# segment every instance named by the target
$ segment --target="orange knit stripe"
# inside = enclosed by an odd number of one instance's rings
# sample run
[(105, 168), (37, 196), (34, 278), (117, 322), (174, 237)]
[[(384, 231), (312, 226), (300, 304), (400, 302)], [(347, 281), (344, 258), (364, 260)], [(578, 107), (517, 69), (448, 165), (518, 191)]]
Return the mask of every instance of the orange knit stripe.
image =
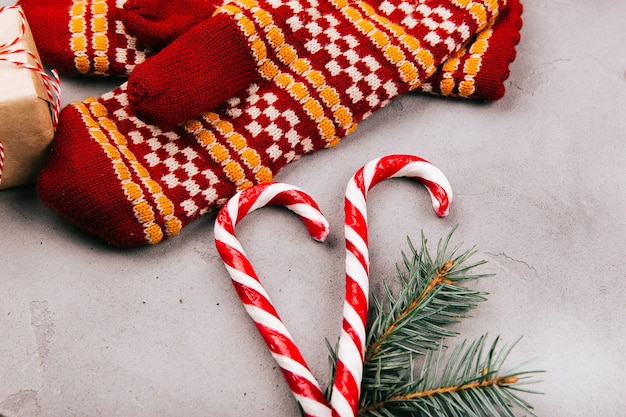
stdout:
[[(489, 40), (492, 36), (493, 32), (493, 28), (489, 27), (479, 33), (474, 42), (467, 48), (463, 48), (445, 62), (441, 67), (442, 77), (439, 86), (442, 95), (446, 96), (450, 96), (454, 95), (467, 98), (476, 92), (475, 78), (479, 73), (482, 66), (484, 57), (489, 48)], [(466, 59), (461, 67), (461, 57), (469, 53), (469, 58)], [(458, 87), (456, 80), (459, 82)], [(458, 90), (455, 93), (457, 86)]]
[(468, 51), (472, 54), (465, 63), (463, 70), (465, 74), (465, 79), (459, 84), (459, 95), (463, 97), (468, 97), (476, 91), (475, 78), (478, 74), (480, 70), (484, 56), (489, 47), (489, 41), (494, 31), (490, 28), (487, 28), (480, 33)]
[[(259, 67), (261, 75), (266, 79), (272, 81), (279, 87), (287, 92), (302, 105), (304, 111), (316, 124), (321, 137), (326, 141), (326, 147), (333, 147), (340, 141), (335, 127), (335, 123), (349, 133), (356, 128), (351, 111), (339, 102), (339, 95), (334, 88), (328, 85), (322, 73), (314, 69), (310, 61), (299, 57), (296, 48), (285, 42), (285, 37), (280, 28), (276, 26), (270, 13), (260, 8), (254, 0), (238, 1), (239, 6), (248, 9), (254, 20), (253, 24), (240, 7), (232, 6), (221, 8), (222, 12), (229, 14), (238, 22), (240, 28), (248, 38)], [(281, 64), (270, 59), (267, 55), (267, 47), (272, 47)], [(292, 74), (296, 74), (307, 80), (308, 85), (301, 82), (296, 82)], [(263, 35), (251, 30), (255, 23), (263, 29)], [(332, 112), (334, 122), (325, 115), (324, 108), (328, 108)]]
[[(76, 69), (82, 74), (88, 74), (93, 69), (95, 74), (106, 74), (110, 67), (111, 63), (108, 56), (110, 45), (110, 41), (108, 37), (109, 26), (107, 16), (109, 11), (106, 0), (92, 0), (89, 11), (91, 14), (91, 20), (87, 22), (88, 0), (72, 0), (69, 10), (69, 23), (68, 28), (70, 32), (69, 46), (74, 54), (74, 61)], [(90, 61), (88, 49), (90, 45), (93, 49), (93, 62)], [(88, 35), (91, 31), (91, 40)]]
[(110, 66), (110, 62), (107, 55), (109, 48), (109, 41), (107, 32), (109, 28), (107, 19), (108, 7), (106, 0), (93, 0), (92, 7), (92, 20), (91, 24), (93, 32), (92, 44), (94, 51), (94, 66), (96, 74), (105, 74), (108, 70)]
[[(98, 143), (109, 160), (120, 182), (121, 187), (128, 200), (132, 205), (135, 218), (142, 225), (146, 240), (150, 244), (158, 243), (163, 239), (164, 233), (168, 236), (172, 236), (180, 232), (183, 223), (174, 215), (174, 205), (164, 194), (159, 184), (151, 178), (149, 172), (137, 159), (128, 147), (126, 138), (118, 131), (114, 121), (109, 119), (106, 108), (94, 99), (89, 99), (82, 103), (75, 103), (71, 104), (79, 113), (93, 140)], [(155, 208), (165, 221), (165, 231), (156, 223)], [(150, 205), (146, 199), (146, 191), (155, 203), (155, 206)], [(132, 180), (132, 171), (140, 180), (140, 184)]]
[[(452, 3), (469, 11), (471, 15), (478, 27), (476, 32), (479, 32), (489, 25), (493, 24), (500, 12), (497, 1), (493, 0), (476, 1), (468, 0), (451, 0)], [(492, 14), (491, 19), (487, 19), (488, 12)]]
[(89, 72), (91, 64), (87, 55), (87, 47), (88, 43), (86, 34), (88, 25), (85, 18), (86, 12), (86, 0), (73, 0), (72, 4), (69, 10), (70, 17), (69, 28), (71, 34), (69, 47), (74, 53), (74, 60), (76, 69), (82, 74), (86, 74)]
[[(410, 89), (414, 89), (421, 85), (421, 80), (415, 63), (419, 64), (428, 75), (435, 71), (434, 60), (430, 52), (422, 48), (419, 40), (409, 34), (399, 25), (382, 16), (366, 1), (355, 2), (355, 8), (342, 0), (332, 0), (333, 4), (341, 11), (348, 20), (352, 22), (359, 31), (371, 39), (372, 43), (381, 51), (387, 60), (397, 68), (401, 80), (408, 84)], [(412, 59), (408, 59), (403, 50), (410, 52)]]
[[(244, 165), (254, 174), (256, 183), (263, 183), (270, 182), (274, 176), (270, 168), (262, 164), (261, 157), (256, 150), (249, 147), (244, 134), (237, 132), (232, 124), (220, 118), (219, 114), (208, 112), (202, 116), (202, 120), (188, 120), (184, 125), (187, 132), (195, 136), (197, 142), (205, 148), (213, 161), (220, 166), (229, 180), (235, 184), (239, 191), (254, 185), (246, 176)], [(227, 147), (218, 141), (213, 131), (204, 127), (202, 121), (211, 125), (214, 130), (225, 138), (229, 148), (239, 155), (239, 160), (233, 159)]]

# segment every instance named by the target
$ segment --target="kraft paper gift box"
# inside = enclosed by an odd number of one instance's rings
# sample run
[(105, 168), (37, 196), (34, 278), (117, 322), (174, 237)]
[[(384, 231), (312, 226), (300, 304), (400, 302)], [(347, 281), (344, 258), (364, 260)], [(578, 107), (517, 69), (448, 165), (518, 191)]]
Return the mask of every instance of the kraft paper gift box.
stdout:
[(0, 45), (6, 45), (19, 37), (23, 27), (24, 33), (19, 42), (10, 46), (0, 47), (0, 140), (4, 152), (0, 175), (0, 189), (4, 189), (34, 183), (54, 136), (54, 127), (51, 114), (49, 95), (41, 75), (34, 71), (12, 61), (35, 67), (40, 65), (26, 52), (9, 53), (13, 50), (27, 50), (33, 53), (40, 62), (33, 38), (20, 7), (7, 7), (0, 11)]

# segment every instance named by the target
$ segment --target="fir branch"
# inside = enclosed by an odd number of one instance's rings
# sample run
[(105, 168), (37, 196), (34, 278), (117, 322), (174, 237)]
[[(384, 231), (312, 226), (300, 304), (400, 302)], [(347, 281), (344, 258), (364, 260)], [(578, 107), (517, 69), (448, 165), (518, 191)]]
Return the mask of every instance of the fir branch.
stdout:
[[(378, 353), (387, 340), (391, 339), (394, 334), (399, 331), (403, 324), (407, 322), (407, 318), (417, 309), (427, 296), (436, 289), (439, 285), (446, 284), (452, 284), (452, 281), (448, 280), (445, 276), (449, 269), (454, 265), (454, 261), (449, 261), (437, 272), (419, 297), (411, 302), (406, 309), (399, 311), (398, 317), (396, 317), (393, 321), (383, 332), (378, 338), (369, 344), (365, 359), (366, 361), (370, 361), (373, 356)], [(378, 304), (378, 308), (382, 309), (382, 305)]]
[(456, 257), (458, 246), (449, 252), (448, 248), (452, 231), (446, 239), (439, 242), (436, 258), (432, 258), (427, 248), (427, 242), (422, 233), (422, 245), (420, 251), (416, 250), (409, 238), (408, 242), (412, 254), (410, 258), (403, 252), (404, 272), (398, 266), (398, 275), (401, 285), (401, 291), (394, 297), (386, 282), (384, 286), (387, 299), (385, 304), (373, 295), (369, 324), (369, 328), (365, 358), (365, 362), (376, 362), (379, 356), (386, 357), (395, 349), (408, 350), (420, 355), (426, 351), (437, 347), (441, 339), (455, 336), (456, 333), (442, 326), (454, 323), (467, 316), (467, 312), (486, 299), (484, 293), (461, 287), (460, 283), (488, 275), (468, 275), (468, 271), (484, 263), (483, 261), (467, 265), (467, 260), (476, 252), (473, 248)]
[[(504, 349), (496, 356), (497, 337), (485, 356), (485, 347), (485, 335), (465, 348), (465, 342), (453, 350), (444, 365), (444, 349), (427, 352), (417, 379), (406, 382), (396, 379), (393, 388), (388, 396), (371, 401), (366, 396), (362, 398), (359, 417), (395, 417), (420, 415), (429, 416), (465, 416), (469, 417), (500, 416), (514, 417), (513, 407), (517, 407), (529, 414), (534, 416), (531, 406), (516, 394), (515, 385), (530, 378), (536, 371), (510, 372), (500, 374), (501, 367), (511, 349)], [(407, 369), (414, 369), (411, 358), (407, 358), (406, 363)], [(370, 386), (364, 385), (363, 390), (365, 394), (370, 392)]]
[[(443, 341), (458, 333), (445, 327), (468, 316), (468, 312), (486, 299), (486, 294), (463, 286), (467, 281), (489, 276), (470, 272), (486, 261), (468, 262), (469, 258), (477, 251), (473, 248), (460, 253), (460, 245), (448, 250), (453, 231), (437, 244), (437, 255), (432, 258), (423, 233), (420, 250), (416, 250), (409, 238), (410, 256), (402, 253), (404, 269), (397, 267), (400, 288), (396, 296), (384, 282), (384, 302), (373, 295), (368, 328), (359, 413), (359, 417), (441, 416), (485, 417), (512, 416), (515, 407), (535, 416), (530, 405), (520, 397), (518, 393), (534, 393), (520, 386), (537, 382), (532, 377), (537, 371), (512, 370), (502, 373), (501, 368), (513, 347), (497, 350), (498, 337), (487, 350), (485, 335), (467, 346), (465, 341), (446, 355)], [(336, 352), (327, 341), (332, 376), (336, 366)], [(330, 398), (333, 382), (332, 378), (325, 394)], [(418, 371), (416, 359), (422, 360)]]

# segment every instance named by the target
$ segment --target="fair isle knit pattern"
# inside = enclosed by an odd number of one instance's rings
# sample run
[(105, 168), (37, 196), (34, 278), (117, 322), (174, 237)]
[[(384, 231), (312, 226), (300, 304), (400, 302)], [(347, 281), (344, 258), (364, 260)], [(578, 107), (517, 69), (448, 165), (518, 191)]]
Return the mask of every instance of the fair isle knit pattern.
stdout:
[(75, 68), (81, 75), (104, 75), (129, 73), (135, 66), (146, 59), (146, 49), (138, 46), (135, 38), (127, 34), (121, 19), (121, 11), (127, 0), (116, 0), (113, 8), (109, 5), (107, 0), (72, 0), (72, 4), (69, 10), (69, 29), (70, 33), (69, 46), (74, 55)]
[[(308, 34), (293, 30), (288, 24), (277, 24), (284, 16), (275, 16), (272, 30), (265, 35), (256, 31), (253, 21), (248, 19), (252, 26), (243, 21), (243, 30), (233, 30), (233, 15), (239, 15), (239, 24), (244, 16), (237, 2), (223, 8), (221, 12), (192, 28), (130, 74), (127, 91), (131, 107), (138, 116), (151, 123), (170, 128), (220, 104), (227, 99), (240, 94), (252, 83), (258, 83), (264, 70), (266, 79), (272, 75), (266, 71), (279, 71), (268, 55), (263, 37), (272, 44), (277, 40), (272, 37), (286, 35), (296, 47), (306, 41)], [(493, 24), (489, 24), (460, 49), (437, 67), (436, 72), (426, 79), (421, 77), (415, 91), (483, 100), (495, 100), (504, 96), (504, 83), (509, 73), (508, 68), (515, 56), (515, 47), (519, 40), (522, 8), (518, 0), (509, 0)], [(372, 0), (367, 4), (374, 8), (369, 14), (377, 14), (376, 20), (391, 28), (398, 26), (384, 21), (394, 22), (398, 10), (421, 10), (428, 15), (430, 6), (426, 0), (416, 0), (396, 6), (389, 2)], [(296, 70), (308, 71), (306, 66), (317, 58), (310, 47), (316, 47), (313, 42), (308, 49), (298, 51), (286, 44), (286, 49), (297, 54)], [(385, 52), (391, 58), (400, 60), (405, 75), (415, 74), (415, 69), (394, 45), (389, 45)], [(410, 34), (404, 36), (398, 31), (400, 42), (415, 42), (416, 37)], [(371, 36), (382, 42), (388, 42), (383, 32), (374, 32)], [(353, 35), (346, 38), (354, 47), (360, 43)], [(406, 15), (404, 23), (410, 27), (413, 17)], [(306, 24), (317, 24), (318, 19), (314, 19)], [(348, 58), (357, 59), (354, 51)], [(330, 44), (334, 51), (339, 50), (336, 45)], [(292, 22), (300, 17), (293, 15)], [(249, 28), (256, 34), (247, 33)], [(255, 42), (252, 49), (248, 43)], [(338, 21), (331, 13), (330, 18)], [(251, 51), (256, 51), (254, 58)]]
[(124, 13), (123, 8), (127, 0), (20, 0), (19, 4), (24, 10), (43, 61), (50, 66), (67, 75), (91, 75), (95, 76), (126, 75), (138, 64), (144, 61), (149, 54), (148, 48), (138, 43), (137, 39), (128, 34), (123, 22)]
[(479, 32), (494, 21), (505, 1), (475, 0), (425, 1), (415, 8), (413, 3), (387, 0), (376, 5), (387, 10), (383, 16), (368, 2), (340, 0), (310, 1), (245, 0), (228, 2), (217, 11), (232, 17), (248, 40), (263, 79), (239, 96), (168, 132), (140, 121), (128, 106), (126, 84), (99, 99), (70, 105), (63, 110), (55, 146), (40, 177), (38, 188), (42, 200), (81, 227), (118, 246), (153, 244), (178, 233), (187, 223), (212, 208), (221, 205), (237, 191), (253, 184), (269, 182), (284, 165), (307, 153), (334, 146), (362, 120), (400, 94), (418, 88), (440, 65)]
[(218, 12), (232, 15), (249, 42), (261, 74), (274, 91), (285, 93), (303, 109), (301, 113), (317, 126), (318, 139), (313, 142), (329, 147), (354, 130), (359, 122), (400, 94), (417, 88), (434, 73), (437, 67), (469, 41), (471, 37), (496, 20), (501, 4), (494, 0), (481, 2), (463, 0), (422, 2), (416, 6), (413, 2), (387, 0), (377, 5), (386, 15), (381, 14), (369, 3), (362, 1), (332, 0), (325, 2), (288, 2), (243, 0), (227, 2)]
[(522, 24), (521, 16), (523, 8), (519, 0), (509, 0), (506, 7), (499, 16), (497, 21), (479, 33), (471, 43), (461, 49), (441, 65), (437, 72), (419, 87), (419, 91), (438, 95), (487, 100), (497, 100), (503, 97), (505, 90), (504, 82), (509, 77), (509, 65), (514, 60), (516, 53), (515, 47), (519, 43)]
[[(493, 32), (492, 28), (488, 28), (483, 30), (469, 48), (465, 48), (443, 64), (442, 69), (442, 78), (438, 85), (439, 89), (444, 96), (451, 95), (456, 90), (458, 95), (462, 97), (469, 97), (476, 91), (475, 82), (475, 78), (480, 69), (482, 58), (489, 46), (489, 39)], [(460, 70), (464, 75), (463, 79), (457, 83), (452, 74)]]
[[(391, 81), (388, 96), (392, 97), (408, 89), (419, 89), (440, 65), (441, 56), (449, 57), (467, 43), (474, 41), (475, 29), (484, 30), (492, 24), (499, 13), (498, 2), (451, 1), (438, 3), (422, 0), (396, 2), (375, 0), (369, 2), (347, 1), (264, 3), (244, 0), (227, 2), (213, 18), (195, 27), (130, 75), (128, 90), (131, 106), (144, 120), (170, 127), (187, 119), (193, 118), (243, 90), (261, 74), (266, 80), (305, 86), (331, 94), (333, 89), (342, 89), (344, 83), (350, 94), (364, 94), (374, 102), (372, 111), (386, 98), (378, 92), (377, 80)], [(219, 23), (230, 17), (239, 25), (240, 36), (225, 35), (224, 25)], [(458, 10), (466, 6), (469, 20), (459, 19)], [(324, 74), (323, 86), (315, 86), (317, 74)], [(345, 82), (346, 71), (355, 77), (351, 85)], [(482, 51), (473, 51), (471, 62), (475, 61)], [(356, 77), (372, 83), (368, 89)], [(250, 50), (241, 51), (241, 44), (250, 44)], [(342, 117), (348, 107), (342, 99)], [(476, 93), (480, 90), (475, 82), (471, 86)], [(480, 69), (491, 73), (488, 65)], [(335, 68), (325, 66), (325, 59)], [(232, 57), (231, 63), (222, 57)], [(231, 74), (231, 82), (227, 79), (226, 74)]]

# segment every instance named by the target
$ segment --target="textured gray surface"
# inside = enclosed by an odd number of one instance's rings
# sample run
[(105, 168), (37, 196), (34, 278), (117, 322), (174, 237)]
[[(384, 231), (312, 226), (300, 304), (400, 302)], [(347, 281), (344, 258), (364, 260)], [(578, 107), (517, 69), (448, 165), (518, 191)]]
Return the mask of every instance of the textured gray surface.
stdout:
[[(456, 328), (468, 339), (487, 332), (510, 343), (523, 336), (509, 364), (534, 357), (531, 367), (547, 370), (537, 388), (546, 394), (528, 397), (540, 416), (562, 417), (619, 416), (626, 407), (621, 381), (626, 364), (625, 305), (626, 159), (626, 40), (623, 29), (625, 1), (558, 0), (553, 1), (526, 0), (522, 36), (504, 100), (488, 105), (413, 95), (402, 97), (363, 123), (357, 131), (334, 149), (303, 158), (280, 173), (276, 179), (303, 187), (317, 200), (332, 225), (331, 237), (322, 245), (311, 240), (295, 216), (272, 208), (252, 214), (238, 229), (239, 238), (318, 379), (328, 380), (326, 338), (334, 341), (339, 335), (344, 267), (342, 199), (347, 181), (357, 168), (372, 159), (389, 153), (413, 153), (431, 160), (446, 173), (456, 193), (450, 216), (442, 220), (433, 215), (423, 187), (406, 181), (388, 181), (374, 188), (369, 196), (373, 289), (379, 291), (383, 277), (392, 277), (407, 235), (417, 240), (422, 228), (433, 243), (458, 223), (454, 241), (478, 246), (478, 257), (489, 261), (482, 271), (498, 274), (473, 285), (490, 293), (490, 299)], [(0, 192), (0, 414), (7, 416), (205, 416), (295, 416), (299, 414), (282, 376), (240, 304), (213, 245), (212, 214), (193, 223), (178, 237), (159, 246), (130, 251), (117, 251), (80, 232), (40, 204), (32, 187)], [(117, 83), (64, 80), (64, 103), (109, 90)]]

